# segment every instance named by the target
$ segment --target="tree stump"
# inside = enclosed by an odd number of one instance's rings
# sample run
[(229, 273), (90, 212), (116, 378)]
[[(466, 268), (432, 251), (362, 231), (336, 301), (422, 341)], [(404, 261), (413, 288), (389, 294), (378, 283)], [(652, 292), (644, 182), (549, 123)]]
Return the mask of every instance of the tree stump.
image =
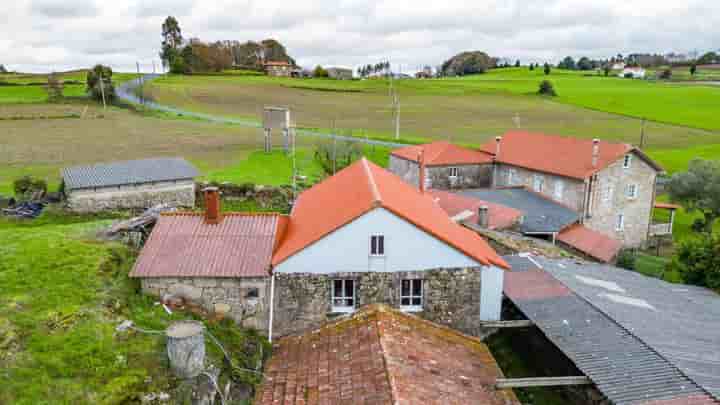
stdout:
[(204, 369), (205, 348), (204, 335), (204, 326), (201, 322), (193, 321), (180, 321), (172, 323), (166, 330), (167, 342), (167, 352), (170, 363), (171, 369), (175, 375), (181, 378), (188, 379), (197, 377)]

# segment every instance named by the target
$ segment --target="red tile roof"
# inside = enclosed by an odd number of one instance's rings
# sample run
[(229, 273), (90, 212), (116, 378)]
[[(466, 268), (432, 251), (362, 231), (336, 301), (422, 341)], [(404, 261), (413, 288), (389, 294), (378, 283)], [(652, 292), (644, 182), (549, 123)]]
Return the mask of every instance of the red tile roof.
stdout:
[(622, 243), (619, 241), (596, 231), (590, 229), (580, 224), (574, 224), (563, 230), (557, 236), (557, 240), (566, 244), (577, 250), (603, 262), (609, 263), (615, 258), (622, 247)]
[[(599, 155), (597, 165), (593, 168), (592, 161), (593, 140), (518, 131), (511, 131), (503, 135), (500, 146), (500, 154), (495, 158), (499, 162), (538, 171), (579, 179), (584, 179), (615, 162), (626, 154), (632, 152), (638, 155), (657, 170), (662, 171), (660, 167), (639, 150), (628, 144), (599, 141)], [(496, 141), (492, 140), (482, 146), (481, 150), (494, 154), (496, 150)]]
[(669, 209), (674, 210), (682, 208), (682, 206), (676, 204), (659, 202), (655, 202), (654, 207), (654, 208), (663, 209)]
[(431, 195), (422, 193), (393, 174), (363, 158), (299, 195), (294, 207), (283, 240), (273, 257), (272, 264), (275, 266), (315, 242), (373, 209), (381, 207), (400, 217), (484, 265), (496, 265), (507, 269), (507, 265), (497, 254), (479, 235), (451, 221), (446, 214), (433, 200)]
[(264, 66), (290, 66), (290, 63), (285, 61), (268, 61), (264, 63)]
[(282, 338), (277, 342), (265, 371), (266, 377), (256, 393), (255, 404), (456, 404), (520, 405), (512, 390), (498, 390), (493, 387), (496, 379), (503, 375), (487, 346), (481, 340), (382, 305), (373, 305), (364, 308), (350, 317), (345, 317), (303, 335)]
[(438, 141), (421, 145), (413, 145), (394, 150), (390, 154), (410, 161), (417, 162), (420, 151), (424, 151), (426, 166), (433, 166), (456, 165), (471, 164), (492, 163), (492, 156), (483, 152), (463, 147), (444, 141)]
[(451, 218), (468, 211), (473, 214), (464, 219), (464, 221), (478, 223), (478, 209), (482, 206), (488, 206), (489, 223), (488, 229), (504, 229), (512, 227), (522, 217), (523, 213), (518, 210), (499, 204), (492, 203), (477, 199), (446, 191), (438, 190), (430, 190), (429, 192), (434, 198), (439, 205)]
[(282, 216), (274, 214), (252, 214), (224, 213), (222, 222), (216, 225), (206, 224), (202, 213), (168, 213), (160, 216), (131, 273), (131, 277), (260, 277), (269, 275), (269, 268), (279, 222), (284, 221)]

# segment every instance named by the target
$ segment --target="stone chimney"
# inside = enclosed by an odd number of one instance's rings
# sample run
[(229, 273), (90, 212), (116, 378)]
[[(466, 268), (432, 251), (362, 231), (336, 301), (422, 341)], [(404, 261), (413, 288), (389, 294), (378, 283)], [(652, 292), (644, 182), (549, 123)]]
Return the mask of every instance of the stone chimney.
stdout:
[(488, 206), (484, 205), (483, 205), (478, 208), (478, 225), (483, 228), (488, 228), (489, 222), (489, 210)]
[(598, 164), (600, 144), (600, 140), (596, 138), (592, 140), (592, 168), (596, 168)]
[(500, 154), (501, 148), (501, 143), (502, 137), (500, 136), (496, 136), (495, 140), (496, 142), (495, 159), (498, 159)]
[(222, 220), (222, 215), (221, 211), (219, 189), (216, 187), (208, 187), (202, 190), (204, 192), (206, 209), (205, 216), (205, 223), (210, 224), (219, 224)]
[(419, 172), (419, 178), (418, 176), (419, 184), (419, 189), (421, 193), (425, 193), (425, 181), (426, 171), (425, 162), (424, 149), (419, 152), (418, 156)]

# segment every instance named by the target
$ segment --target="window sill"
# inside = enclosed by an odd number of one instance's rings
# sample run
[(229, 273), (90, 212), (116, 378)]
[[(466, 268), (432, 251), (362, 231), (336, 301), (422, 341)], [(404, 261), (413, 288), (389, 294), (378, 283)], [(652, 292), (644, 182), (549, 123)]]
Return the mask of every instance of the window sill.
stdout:
[(348, 314), (356, 312), (354, 307), (332, 307), (330, 312), (331, 316), (333, 314)]
[(403, 312), (413, 313), (417, 312), (421, 312), (423, 311), (423, 307), (421, 306), (400, 306), (400, 310)]

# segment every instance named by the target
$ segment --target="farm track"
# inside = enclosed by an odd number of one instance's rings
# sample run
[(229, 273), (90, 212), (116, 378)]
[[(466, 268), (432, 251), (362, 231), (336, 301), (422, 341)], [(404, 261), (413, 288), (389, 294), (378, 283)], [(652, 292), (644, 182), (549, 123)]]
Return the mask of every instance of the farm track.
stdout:
[[(117, 96), (123, 101), (135, 104), (140, 104), (148, 108), (159, 111), (200, 119), (212, 122), (237, 125), (254, 128), (261, 128), (261, 124), (255, 121), (225, 117), (208, 114), (189, 111), (147, 100), (142, 100), (135, 94), (135, 90), (143, 82), (148, 82), (163, 76), (159, 74), (147, 74), (142, 77), (125, 82), (117, 88), (116, 92)], [(342, 141), (363, 143), (369, 145), (374, 145), (388, 147), (392, 148), (406, 146), (407, 144), (356, 137), (332, 134), (300, 129), (296, 129), (296, 135), (318, 137)]]

